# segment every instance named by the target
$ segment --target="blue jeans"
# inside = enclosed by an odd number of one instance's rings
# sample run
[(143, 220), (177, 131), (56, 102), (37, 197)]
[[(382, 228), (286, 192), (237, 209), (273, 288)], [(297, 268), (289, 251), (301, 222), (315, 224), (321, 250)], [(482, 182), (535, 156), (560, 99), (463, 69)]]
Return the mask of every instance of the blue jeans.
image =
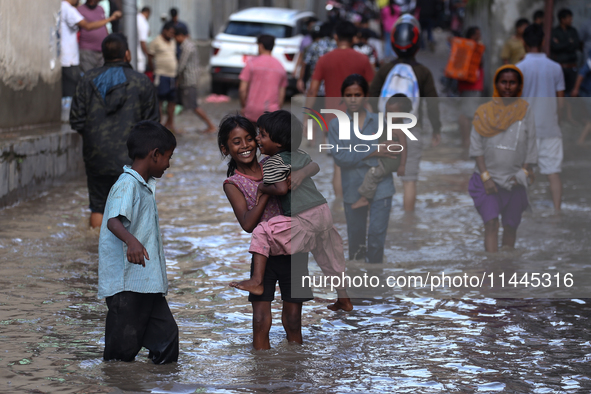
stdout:
[[(359, 260), (364, 259), (369, 263), (382, 263), (388, 224), (391, 209), (392, 197), (386, 198), (374, 201), (368, 206), (356, 209), (351, 208), (352, 204), (344, 203), (344, 208), (347, 224), (347, 228), (349, 247), (349, 260)], [(369, 232), (367, 229), (367, 219), (369, 209)]]

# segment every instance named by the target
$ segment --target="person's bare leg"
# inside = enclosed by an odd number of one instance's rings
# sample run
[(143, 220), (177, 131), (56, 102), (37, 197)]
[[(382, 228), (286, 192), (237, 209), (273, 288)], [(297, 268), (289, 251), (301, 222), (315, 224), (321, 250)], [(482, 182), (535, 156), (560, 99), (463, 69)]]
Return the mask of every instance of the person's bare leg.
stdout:
[(301, 330), (301, 322), (302, 302), (291, 302), (283, 301), (282, 317), (282, 321), (286, 334), (287, 342), (302, 344), (303, 340)]
[(350, 311), (353, 309), (353, 305), (351, 302), (347, 292), (346, 289), (337, 289), (337, 294), (338, 298), (336, 303), (327, 306), (327, 308), (334, 311), (341, 310), (346, 311)]
[(343, 196), (342, 182), (341, 175), (341, 171), (340, 167), (335, 164), (334, 163), (333, 178), (332, 182), (333, 184), (333, 189), (337, 198), (342, 198)]
[(206, 123), (208, 128), (203, 132), (207, 133), (213, 133), (217, 131), (217, 129), (205, 112), (199, 107), (195, 109), (195, 113)]
[(90, 216), (90, 226), (93, 228), (100, 228), (102, 224), (103, 216), (103, 214), (95, 212), (92, 212)]
[(560, 211), (561, 209), (562, 187), (562, 183), (559, 172), (554, 174), (547, 175), (548, 179), (550, 183), (550, 190), (554, 206), (555, 211)]
[(265, 256), (257, 253), (253, 253), (253, 273), (252, 277), (248, 280), (243, 281), (239, 282), (232, 282), (228, 285), (242, 290), (248, 291), (253, 294), (258, 295), (263, 294), (264, 288), (263, 283), (263, 279), (267, 261), (268, 258)]
[(462, 114), (459, 117), (459, 122), (458, 120), (462, 143), (462, 147), (465, 148), (469, 148), (470, 144), (470, 133), (471, 129), (470, 120), (469, 118)]
[(351, 205), (351, 208), (354, 209), (360, 208), (364, 206), (368, 206), (369, 205), (369, 201), (366, 197), (362, 196), (361, 195), (360, 199)]
[(579, 138), (576, 143), (578, 144), (576, 145), (583, 145), (587, 136), (590, 132), (591, 134), (591, 122), (587, 121), (589, 122), (586, 122), (585, 127), (582, 132)]
[(253, 328), (253, 348), (256, 350), (266, 350), (270, 348), (269, 334), (272, 322), (271, 305), (271, 301), (252, 301), (253, 313), (253, 318), (252, 322)]
[(174, 102), (168, 101), (167, 104), (167, 118), (166, 122), (164, 126), (169, 129), (169, 130), (174, 132), (174, 116), (175, 108), (176, 106)]
[(503, 226), (502, 245), (503, 247), (507, 247), (511, 249), (514, 249), (516, 241), (516, 231), (517, 229), (507, 225)]
[(494, 253), (498, 252), (498, 241), (499, 219), (493, 219), (485, 223), (484, 228), (485, 226), (485, 239), (484, 241), (485, 251), (490, 253)]
[(571, 102), (570, 100), (564, 100), (564, 109), (566, 112), (566, 116), (569, 122), (570, 122), (576, 125), (579, 123), (573, 116), (573, 114)]
[(416, 198), (417, 193), (416, 188), (417, 181), (403, 181), (404, 194), (403, 197), (403, 203), (404, 211), (411, 212), (415, 210)]

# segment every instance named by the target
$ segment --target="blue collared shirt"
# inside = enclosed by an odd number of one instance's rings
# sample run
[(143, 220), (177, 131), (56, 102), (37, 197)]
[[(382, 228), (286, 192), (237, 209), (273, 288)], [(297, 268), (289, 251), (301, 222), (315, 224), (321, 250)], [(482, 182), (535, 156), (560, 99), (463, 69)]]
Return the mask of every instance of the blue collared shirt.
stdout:
[[(339, 132), (338, 119), (333, 119), (329, 125), (329, 143), (335, 146), (331, 153), (336, 163), (341, 169), (343, 193), (344, 202), (351, 204), (357, 201), (361, 196), (357, 190), (361, 185), (365, 175), (370, 168), (378, 165), (378, 158), (365, 159), (378, 148), (370, 145), (379, 143), (376, 141), (365, 141), (358, 138), (353, 131), (353, 117), (348, 113), (350, 119), (351, 135), (351, 139), (346, 141), (339, 140)], [(390, 174), (383, 179), (378, 185), (374, 199), (374, 201), (394, 196), (395, 191), (394, 184), (392, 175)], [(363, 126), (359, 133), (366, 135), (371, 135), (377, 133), (378, 127), (378, 114), (367, 112)], [(361, 144), (371, 146), (368, 152), (355, 152), (353, 148), (356, 144)], [(342, 148), (351, 146), (351, 151), (342, 149)], [(339, 151), (335, 151), (338, 145)]]
[[(111, 189), (107, 201), (100, 233), (99, 244), (99, 274), (98, 297), (102, 298), (111, 296), (119, 292), (130, 291), (141, 293), (167, 293), (168, 285), (163, 245), (159, 227), (158, 213), (155, 198), (155, 188), (156, 180), (152, 178), (146, 183), (142, 176), (126, 165), (123, 173)], [(145, 247), (150, 259), (145, 261), (145, 267), (130, 263), (127, 259), (127, 246), (107, 228), (108, 219), (120, 217), (124, 226)]]

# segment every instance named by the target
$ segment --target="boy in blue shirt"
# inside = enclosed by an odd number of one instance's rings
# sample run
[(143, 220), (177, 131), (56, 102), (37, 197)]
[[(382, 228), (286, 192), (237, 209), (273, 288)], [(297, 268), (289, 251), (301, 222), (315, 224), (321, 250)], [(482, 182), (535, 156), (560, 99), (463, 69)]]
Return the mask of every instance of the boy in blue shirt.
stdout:
[(107, 201), (99, 239), (99, 275), (98, 298), (105, 297), (108, 309), (106, 321), (104, 360), (132, 361), (143, 346), (150, 350), (149, 356), (156, 365), (177, 361), (179, 350), (178, 328), (165, 298), (168, 288), (166, 266), (155, 198), (155, 178), (160, 178), (169, 166), (169, 161), (176, 146), (176, 139), (168, 129), (154, 121), (142, 121), (133, 126), (127, 141), (128, 153), (133, 162), (131, 166), (125, 166), (123, 173), (111, 189)]

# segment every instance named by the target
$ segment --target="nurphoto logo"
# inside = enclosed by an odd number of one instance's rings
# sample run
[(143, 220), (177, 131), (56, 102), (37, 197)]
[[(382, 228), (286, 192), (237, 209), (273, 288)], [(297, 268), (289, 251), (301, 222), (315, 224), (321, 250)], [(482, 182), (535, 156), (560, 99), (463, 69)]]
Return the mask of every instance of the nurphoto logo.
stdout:
[[(338, 121), (339, 129), (339, 141), (351, 140), (351, 122), (353, 126), (353, 133), (359, 140), (368, 141), (379, 141), (384, 132), (384, 117), (386, 125), (386, 141), (392, 141), (393, 137), (393, 130), (399, 129), (412, 141), (418, 140), (410, 131), (417, 123), (417, 117), (411, 113), (388, 112), (385, 117), (381, 111), (378, 115), (378, 129), (376, 133), (367, 135), (361, 133), (359, 125), (359, 116), (358, 112), (353, 112), (353, 123), (346, 113), (340, 110), (332, 109), (321, 109), (320, 113), (308, 107), (302, 107), (306, 110), (311, 111), (303, 113), (311, 117), (307, 120), (307, 140), (313, 140), (313, 130), (314, 120), (318, 125), (323, 133), (328, 131), (328, 124), (321, 114), (330, 113), (335, 115)], [(404, 149), (402, 145), (393, 143), (393, 144), (378, 143), (372, 144), (357, 144), (346, 146), (336, 146), (332, 144), (324, 143), (319, 145), (319, 153), (324, 150), (329, 151), (334, 149), (360, 152), (367, 152), (373, 147), (377, 147), (378, 151), (382, 148), (392, 152), (400, 152)], [(411, 121), (408, 123), (400, 122), (406, 119)]]

